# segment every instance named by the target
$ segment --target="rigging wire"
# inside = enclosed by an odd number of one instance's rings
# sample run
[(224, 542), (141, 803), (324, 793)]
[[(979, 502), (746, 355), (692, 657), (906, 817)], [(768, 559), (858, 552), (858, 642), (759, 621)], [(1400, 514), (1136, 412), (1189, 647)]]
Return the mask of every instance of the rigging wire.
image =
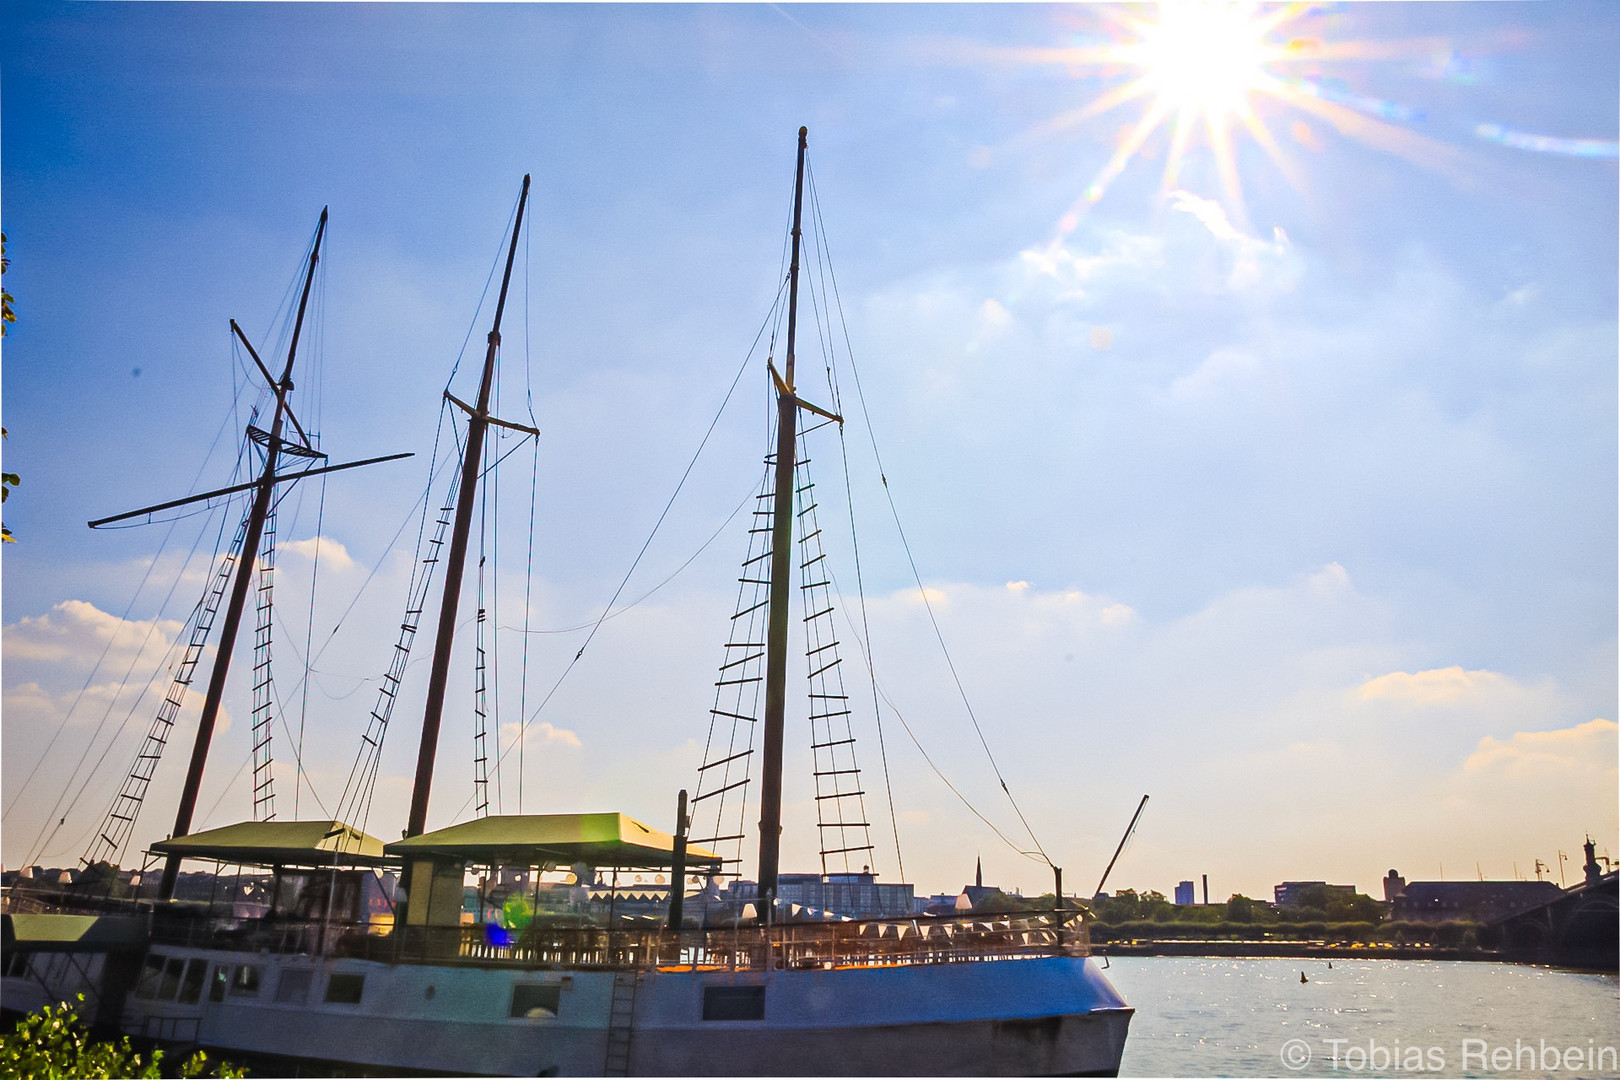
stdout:
[[(528, 725), (527, 710), (529, 677), (530, 637), (528, 630), (532, 614), (532, 596), (534, 569), (539, 452), (539, 440), (536, 436), (532, 445), (527, 551), (525, 576), (523, 632), (521, 636), (518, 742), (518, 813), (522, 814), (525, 778), (525, 748)], [(530, 324), (531, 266), (531, 250), (533, 227), (524, 235), (524, 258), (523, 321), (525, 405), (531, 428), (540, 428), (535, 414)], [(497, 734), (497, 768), (502, 755)]]
[[(61, 811), (64, 800), (70, 806), (77, 805), (93, 779), (99, 771), (113, 748), (128, 728), (146, 694), (157, 680), (162, 671), (167, 670), (177, 651), (183, 649), (178, 637), (166, 650), (163, 664), (148, 677), (146, 684), (137, 695), (125, 716), (105, 745), (76, 792), (69, 799), (68, 790), (78, 777), (110, 718), (118, 698), (129, 684), (131, 675), (147, 642), (156, 630), (162, 611), (166, 609), (187, 569), (198, 552), (204, 533), (200, 534), (182, 567), (182, 574), (171, 584), (157, 615), (152, 619), (142, 643), (142, 647), (133, 653), (128, 667), (120, 680), (119, 685), (91, 736), (84, 743), (79, 757), (57, 797), (28, 858), (30, 864), (39, 856), (39, 852), (54, 839), (57, 832), (65, 823), (67, 814)], [(229, 515), (222, 515), (211, 564), (218, 559), (220, 552), (224, 546), (225, 524), (229, 519)], [(147, 572), (148, 576), (158, 560), (155, 555)], [(57, 821), (53, 827), (48, 824), (53, 817)], [(67, 726), (65, 717), (61, 731)], [(139, 586), (135, 596), (139, 596)], [(90, 684), (87, 679), (86, 690)], [(135, 601), (132, 597), (131, 608)], [(91, 680), (96, 672), (92, 671)], [(143, 585), (146, 578), (143, 574)]]
[[(63, 732), (89, 689), (112, 648), (114, 637), (109, 637), (107, 643), (46, 746), (23, 782), (18, 786), (0, 818), (11, 813)], [(118, 621), (120, 627), (126, 623), (146, 585), (173, 536), (179, 521), (210, 513), (218, 509), (218, 504), (168, 519), (150, 520), (120, 527), (133, 527), (165, 523), (169, 526), (148, 564)], [(238, 409), (240, 391), (235, 382), (233, 366), (233, 386), (232, 411), (222, 419), (189, 486), (194, 491)], [(178, 577), (171, 585), (136, 654), (138, 656), (145, 646), (179, 584)], [(199, 532), (182, 568), (182, 575), (194, 557), (207, 530), (203, 528)], [(120, 682), (120, 691), (127, 682), (129, 671)], [(234, 347), (234, 335), (229, 335)]]
[[(770, 321), (769, 315), (755, 338), (697, 448), (652, 529), (602, 613), (591, 627), (586, 639), (545, 697), (527, 719), (531, 723), (546, 706), (579, 661), (625, 588), (660, 529), (710, 439), (745, 372)], [(781, 292), (780, 287), (777, 295), (779, 303)]]
[[(861, 632), (855, 635), (861, 643), (873, 697), (875, 726), (880, 752), (880, 760), (900, 880), (906, 880), (892, 781), (888, 763), (885, 734), (871, 646), (871, 639), (849, 465), (849, 456), (844, 426), (841, 422), (838, 427), (840, 452), (861, 623)], [(837, 378), (831, 330), (832, 312), (816, 302), (817, 293), (812, 287), (811, 296), (819, 331), (824, 317), (827, 321), (821, 337), (833, 412), (843, 415), (841, 391)], [(831, 258), (812, 172), (810, 179), (814, 250), (818, 254), (817, 271), (822, 280), (821, 296), (831, 298), (825, 281)], [(848, 621), (848, 608), (839, 589), (840, 605)], [(837, 588), (836, 577), (828, 567), (828, 576)]]
[[(561, 633), (590, 628), (590, 633), (537, 707), (522, 718), (520, 731), (537, 719), (579, 661), (602, 624), (609, 619), (630, 610), (666, 585), (683, 571), (718, 537), (753, 496), (754, 486), (715, 532), (684, 562), (659, 584), (625, 607), (615, 609), (615, 605), (659, 531), (717, 426), (778, 310), (786, 283), (784, 278), (769, 314), (761, 325), (709, 426), (654, 526), (602, 613), (594, 622), (565, 630), (524, 630), (525, 637), (535, 633)], [(468, 799), (453, 816), (458, 817), (473, 800)], [(511, 746), (498, 751), (498, 760), (511, 751)], [(517, 744), (521, 756), (522, 741)]]
[[(845, 340), (845, 347), (867, 431), (887, 502), (921, 598), (960, 698), (1000, 786), (1043, 861), (1048, 865), (1052, 864), (1012, 792), (994, 757), (952, 659), (899, 517), (898, 510), (882, 464), (864, 394), (864, 390), (849, 340), (847, 322), (844, 317), (835, 272), (831, 271), (829, 258), (829, 277), (832, 287), (832, 298), (837, 306), (840, 324)], [(812, 197), (813, 216), (819, 221), (819, 206), (816, 199), (813, 172), (807, 166)], [(911, 729), (902, 722), (910, 736), (916, 741)]]
[[(205, 529), (198, 537), (181, 568), (181, 573), (172, 584), (139, 647), (133, 655), (130, 667), (124, 674), (101, 720), (85, 746), (66, 783), (71, 786), (93, 749), (112, 712), (113, 704), (129, 685), (129, 678), (135, 664), (162, 618), (162, 614), (198, 552)], [(245, 383), (238, 380), (238, 375), (247, 372), (235, 334), (228, 334), (230, 354), (236, 362), (231, 365), (232, 390), (231, 407), (222, 420), (190, 486), (194, 490), (213, 457), (226, 428), (235, 425), (240, 431), (240, 412), (245, 389), (254, 382), (250, 373)], [(162, 671), (167, 670), (179, 645), (178, 639), (167, 652), (164, 662), (150, 676), (131, 707), (72, 798), (72, 802), (77, 803), (129, 725), (145, 696), (151, 689)], [(207, 506), (166, 519), (147, 518), (146, 522), (136, 522), (124, 527), (167, 521), (170, 527), (137, 586), (135, 593), (119, 622), (120, 627), (126, 623), (130, 612), (173, 534), (175, 525), (182, 520), (206, 515), (223, 506), (231, 506), (231, 500), (227, 499), (222, 503)], [(300, 262), (300, 272), (292, 277), (272, 319), (272, 326), (279, 317), (283, 330), (281, 340), (285, 340), (288, 330), (288, 322), (283, 313), (290, 312), (291, 298), (302, 276), (302, 266), (307, 262), (315, 241), (313, 237)], [(85, 685), (65, 715), (61, 726), (45, 749), (47, 754), (61, 732), (66, 729), (68, 720), (93, 681), (112, 644), (111, 638), (87, 679)], [(64, 823), (67, 815), (57, 816), (67, 792), (66, 785), (49, 815), (58, 818), (56, 825), (36, 839), (36, 844), (41, 850), (50, 843)], [(239, 446), (232, 474), (233, 480), (240, 478), (251, 440), (244, 438)], [(271, 387), (256, 388), (255, 401), (247, 424), (255, 422), (268, 393), (274, 395)], [(218, 558), (223, 545), (224, 523), (231, 515), (221, 515), (220, 531), (215, 543), (214, 560)], [(44, 759), (44, 754), (24, 783), (25, 788)], [(19, 789), (12, 806), (24, 791)], [(30, 862), (36, 856), (31, 851)], [(317, 304), (321, 301), (318, 293)]]
[[(304, 674), (300, 680), (302, 688), (297, 739), (293, 749), (296, 764), (293, 819), (297, 821), (299, 814), (301, 783), (308, 778), (302, 763), (311, 678), (313, 633), (315, 620), (316, 592), (321, 546), (324, 533), (324, 506), (326, 494), (326, 476), (322, 475), (315, 533), (315, 544), (311, 570), (310, 598), (304, 655)], [(311, 781), (312, 797), (316, 797)]]
[(459, 365), (465, 357), (467, 346), (478, 325), (484, 303), (488, 296), (496, 271), (503, 263), (502, 253), (511, 230), (511, 225), (517, 211), (517, 203), (515, 202), (498, 241), (496, 258), (492, 263), (467, 331), (445, 384), (447, 392), (459, 369)]
[[(165, 654), (164, 662), (149, 677), (115, 731), (103, 747), (101, 753), (70, 797), (67, 791), (76, 780), (111, 715), (117, 696), (122, 693), (139, 658), (140, 652), (135, 653), (119, 687), (97, 727), (90, 737), (51, 810), (47, 818), (58, 817), (57, 825), (52, 828), (50, 834), (36, 842), (41, 849), (54, 838), (56, 831), (65, 823), (66, 813), (59, 815), (64, 800), (70, 808), (79, 804), (97, 774), (139, 710), (146, 695), (157, 681), (162, 672), (168, 670), (177, 652), (183, 651), (182, 634), (175, 639)], [(217, 543), (223, 548), (224, 526), (229, 517), (222, 516), (220, 537)], [(170, 591), (171, 597), (179, 582), (178, 578)], [(30, 854), (30, 863), (37, 856)], [(220, 555), (216, 547), (215, 560)], [(153, 619), (153, 628), (159, 620)]]

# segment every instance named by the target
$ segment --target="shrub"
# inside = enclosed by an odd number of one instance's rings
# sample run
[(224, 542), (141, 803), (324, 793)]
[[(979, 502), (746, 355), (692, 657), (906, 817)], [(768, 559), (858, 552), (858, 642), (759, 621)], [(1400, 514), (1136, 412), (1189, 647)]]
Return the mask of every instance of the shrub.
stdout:
[[(115, 1043), (91, 1040), (72, 1005), (64, 1002), (23, 1018), (10, 1035), (0, 1036), (0, 1077), (26, 1077), (30, 1080), (98, 1080), (105, 1078), (130, 1077), (152, 1080), (162, 1077), (163, 1051), (154, 1048), (148, 1056), (134, 1050), (126, 1036)], [(221, 1061), (212, 1072), (206, 1072), (207, 1057), (198, 1051), (181, 1066), (178, 1075), (188, 1080), (199, 1077), (241, 1078), (246, 1072)], [(75, 1000), (84, 1001), (82, 993)]]

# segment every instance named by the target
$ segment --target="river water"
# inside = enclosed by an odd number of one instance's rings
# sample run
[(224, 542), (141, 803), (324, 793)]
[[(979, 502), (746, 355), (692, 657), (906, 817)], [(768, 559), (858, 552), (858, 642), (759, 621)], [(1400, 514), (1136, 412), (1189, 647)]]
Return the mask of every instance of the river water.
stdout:
[(1112, 959), (1106, 975), (1135, 1011), (1120, 1071), (1126, 1077), (1334, 1077), (1418, 1075), (1484, 1077), (1620, 1077), (1620, 982), (1617, 977), (1505, 964), (1435, 961), (1349, 960), (1263, 959), (1123, 957)]

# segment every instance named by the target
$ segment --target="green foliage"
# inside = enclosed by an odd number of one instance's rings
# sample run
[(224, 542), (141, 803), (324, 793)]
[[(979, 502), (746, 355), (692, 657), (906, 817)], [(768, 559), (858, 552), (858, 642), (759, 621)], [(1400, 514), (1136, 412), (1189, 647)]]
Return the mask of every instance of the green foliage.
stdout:
[[(0, 1036), (0, 1076), (45, 1080), (99, 1080), (112, 1077), (162, 1078), (162, 1050), (154, 1049), (146, 1056), (134, 1049), (126, 1036), (115, 1043), (91, 1040), (72, 1005), (64, 1002), (23, 1018), (10, 1035)], [(212, 1072), (207, 1072), (208, 1058), (199, 1051), (181, 1065), (177, 1075), (188, 1080), (200, 1077), (238, 1078), (245, 1076), (245, 1071), (223, 1062), (216, 1064)], [(82, 993), (75, 1000), (84, 1001)]]
[[(0, 336), (4, 336), (6, 325), (15, 322), (15, 315), (13, 307), (13, 298), (9, 292), (4, 291), (3, 284), (0, 284)], [(9, 267), (9, 260), (5, 255), (5, 248), (6, 238), (4, 233), (0, 231), (0, 282), (3, 282), (4, 271)]]
[(128, 884), (119, 878), (118, 868), (110, 862), (100, 861), (87, 865), (75, 887), (77, 891), (92, 896), (103, 896), (119, 900), (133, 894)]
[(1107, 923), (1120, 923), (1154, 918), (1156, 912), (1165, 911), (1170, 918), (1176, 907), (1169, 903), (1163, 894), (1153, 891), (1138, 894), (1134, 890), (1124, 889), (1103, 900), (1097, 901), (1094, 909), (1100, 921)]
[[(0, 336), (4, 336), (7, 325), (15, 321), (12, 296), (0, 285)], [(9, 496), (11, 488), (20, 484), (20, 476), (14, 472), (0, 473), (0, 503), (4, 502)], [(5, 255), (5, 234), (0, 231), (0, 283), (2, 283), (5, 270), (9, 265), (9, 260)], [(15, 538), (4, 524), (0, 522), (0, 542), (14, 542)], [(7, 435), (4, 428), (0, 428), (0, 439)]]

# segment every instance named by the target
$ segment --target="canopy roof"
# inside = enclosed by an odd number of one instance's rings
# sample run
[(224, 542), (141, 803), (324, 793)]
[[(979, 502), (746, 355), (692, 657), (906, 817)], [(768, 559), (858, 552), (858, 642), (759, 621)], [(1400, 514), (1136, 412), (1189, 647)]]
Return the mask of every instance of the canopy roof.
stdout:
[(187, 858), (256, 866), (279, 866), (375, 865), (384, 861), (384, 848), (380, 840), (336, 820), (315, 821), (249, 821), (171, 839), (151, 845), (153, 851), (162, 854), (177, 854)]
[[(520, 866), (560, 865), (581, 862), (591, 865), (639, 868), (670, 867), (673, 860), (674, 837), (617, 812), (588, 814), (492, 815), (387, 844), (386, 854), (399, 857), (445, 857), (483, 865)], [(711, 850), (687, 845), (686, 865), (696, 867), (718, 866), (722, 857)]]
[(4, 914), (0, 937), (8, 952), (14, 947), (22, 951), (103, 952), (144, 948), (150, 938), (145, 918), (136, 916), (102, 916), (57, 914), (9, 914)]

